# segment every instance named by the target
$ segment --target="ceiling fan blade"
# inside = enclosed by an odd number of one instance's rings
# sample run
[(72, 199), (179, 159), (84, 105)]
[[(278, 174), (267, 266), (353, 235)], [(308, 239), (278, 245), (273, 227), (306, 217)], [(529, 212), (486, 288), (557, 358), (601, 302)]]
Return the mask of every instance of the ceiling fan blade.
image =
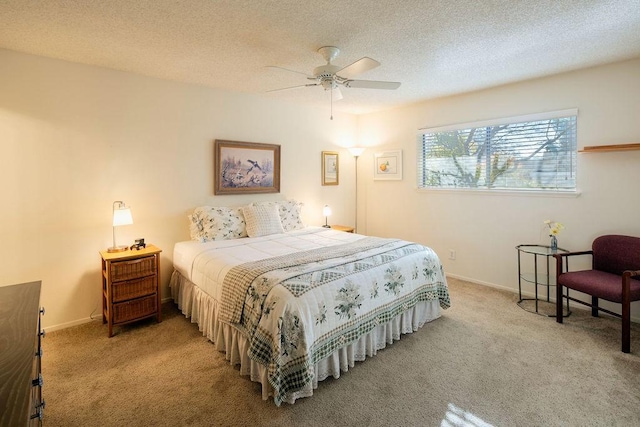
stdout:
[(282, 70), (286, 71), (303, 75), (309, 78), (315, 79), (315, 76), (302, 72), (285, 68), (277, 66), (266, 66), (266, 68), (273, 69)]
[(364, 57), (360, 59), (336, 72), (336, 74), (343, 78), (349, 79), (350, 78), (360, 74), (377, 67), (381, 65), (379, 62), (368, 57)]
[(318, 86), (321, 84), (316, 83), (314, 84), (307, 84), (294, 86), (277, 89), (269, 90), (265, 91), (267, 92), (273, 92), (289, 90), (302, 88), (307, 87)]
[(343, 83), (344, 87), (355, 88), (377, 89), (394, 90), (400, 87), (401, 83), (399, 82), (380, 81), (362, 80), (348, 80)]

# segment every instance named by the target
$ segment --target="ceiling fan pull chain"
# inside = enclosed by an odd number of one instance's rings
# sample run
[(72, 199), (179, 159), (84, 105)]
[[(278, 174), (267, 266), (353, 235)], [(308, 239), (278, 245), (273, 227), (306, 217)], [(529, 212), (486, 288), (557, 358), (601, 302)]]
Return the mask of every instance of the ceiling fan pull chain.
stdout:
[(331, 88), (330, 92), (330, 120), (333, 120), (332, 107), (333, 92), (333, 88)]

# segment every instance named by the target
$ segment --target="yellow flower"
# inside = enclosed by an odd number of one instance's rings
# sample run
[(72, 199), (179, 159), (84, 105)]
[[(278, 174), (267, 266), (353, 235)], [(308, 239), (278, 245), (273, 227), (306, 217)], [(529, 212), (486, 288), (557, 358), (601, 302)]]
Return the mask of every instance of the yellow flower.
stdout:
[(553, 221), (549, 220), (545, 220), (544, 223), (549, 229), (550, 236), (555, 236), (557, 235), (565, 228), (564, 225), (558, 222)]

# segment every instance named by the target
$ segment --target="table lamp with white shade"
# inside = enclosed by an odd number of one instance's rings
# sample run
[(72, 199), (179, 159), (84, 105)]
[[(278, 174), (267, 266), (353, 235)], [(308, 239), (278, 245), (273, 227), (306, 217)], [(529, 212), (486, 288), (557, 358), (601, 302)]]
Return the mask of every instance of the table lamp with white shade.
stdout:
[(332, 213), (331, 209), (328, 204), (323, 207), (323, 216), (325, 216), (325, 225), (322, 226), (329, 229), (330, 227), (328, 224), (328, 215), (329, 217)]
[(123, 201), (114, 201), (113, 204), (113, 246), (107, 249), (107, 252), (113, 253), (114, 252), (120, 252), (128, 250), (128, 246), (124, 245), (116, 246), (116, 227), (120, 226), (133, 224), (133, 222), (130, 208), (126, 206)]

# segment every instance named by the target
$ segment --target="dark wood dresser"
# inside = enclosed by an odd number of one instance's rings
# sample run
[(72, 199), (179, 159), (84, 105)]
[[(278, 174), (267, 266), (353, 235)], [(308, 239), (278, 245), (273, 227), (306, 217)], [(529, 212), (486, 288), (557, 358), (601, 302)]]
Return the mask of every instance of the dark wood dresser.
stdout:
[(40, 319), (45, 310), (39, 308), (40, 299), (41, 281), (0, 287), (0, 427), (6, 427), (41, 425), (44, 407), (42, 396), (42, 386), (41, 359), (42, 355), (41, 340), (44, 335)]

